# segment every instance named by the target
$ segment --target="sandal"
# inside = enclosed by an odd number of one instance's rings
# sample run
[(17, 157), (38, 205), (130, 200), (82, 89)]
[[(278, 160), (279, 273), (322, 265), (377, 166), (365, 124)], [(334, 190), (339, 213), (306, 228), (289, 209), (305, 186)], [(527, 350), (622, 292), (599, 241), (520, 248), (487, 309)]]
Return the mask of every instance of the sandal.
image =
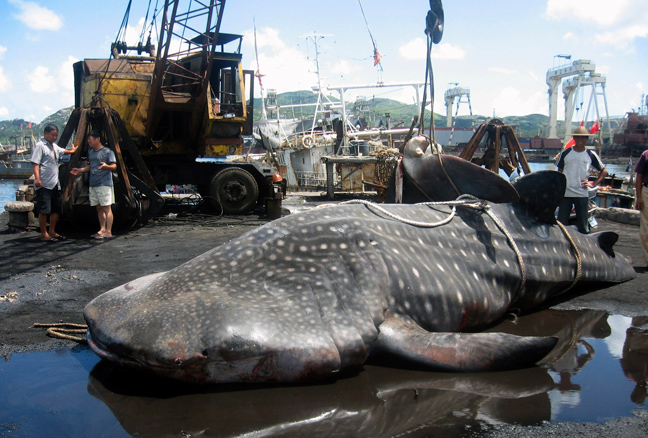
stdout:
[(53, 243), (60, 241), (58, 239), (54, 237), (50, 237), (49, 239), (40, 239), (42, 242)]

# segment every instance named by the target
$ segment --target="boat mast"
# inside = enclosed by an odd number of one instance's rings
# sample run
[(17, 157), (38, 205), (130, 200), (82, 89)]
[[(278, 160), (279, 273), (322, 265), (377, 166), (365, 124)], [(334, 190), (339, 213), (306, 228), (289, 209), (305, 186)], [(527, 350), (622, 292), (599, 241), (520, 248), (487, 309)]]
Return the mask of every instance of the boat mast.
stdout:
[(311, 137), (314, 133), (314, 132), (317, 121), (317, 115), (322, 112), (321, 108), (323, 97), (321, 82), (320, 68), (319, 63), (319, 53), (318, 40), (331, 35), (319, 34), (315, 34), (310, 35), (302, 36), (309, 39), (313, 42), (315, 49), (315, 61), (317, 80), (317, 100), (310, 133)]
[(261, 79), (264, 75), (260, 73), (260, 68), (258, 54), (257, 44), (256, 23), (254, 17), (253, 21), (254, 25), (254, 43), (255, 53), (257, 68), (255, 75), (259, 81), (261, 100), (261, 109), (262, 113), (261, 118), (263, 120), (267, 120), (267, 115), (265, 95), (264, 88), (262, 83), (262, 79)]

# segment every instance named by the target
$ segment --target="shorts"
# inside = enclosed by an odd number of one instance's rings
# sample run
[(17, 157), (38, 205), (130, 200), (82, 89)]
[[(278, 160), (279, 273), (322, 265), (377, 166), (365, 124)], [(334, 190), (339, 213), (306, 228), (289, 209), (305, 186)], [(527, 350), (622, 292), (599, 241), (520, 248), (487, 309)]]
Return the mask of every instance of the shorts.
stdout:
[(89, 187), (90, 205), (93, 206), (110, 206), (115, 203), (114, 189), (113, 186), (99, 186), (95, 187)]
[(62, 214), (62, 197), (61, 190), (57, 188), (51, 189), (41, 187), (36, 190), (36, 213), (47, 215), (53, 213)]

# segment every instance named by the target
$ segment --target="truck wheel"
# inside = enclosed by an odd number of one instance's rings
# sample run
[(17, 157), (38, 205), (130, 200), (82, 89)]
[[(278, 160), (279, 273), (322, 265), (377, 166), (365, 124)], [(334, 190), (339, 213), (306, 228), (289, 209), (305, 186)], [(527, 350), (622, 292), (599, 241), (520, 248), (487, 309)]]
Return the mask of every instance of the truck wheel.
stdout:
[(217, 200), (222, 205), (223, 214), (233, 215), (246, 213), (253, 209), (257, 201), (259, 192), (257, 182), (251, 174), (242, 168), (230, 167), (219, 172), (212, 178), (209, 189), (209, 195)]

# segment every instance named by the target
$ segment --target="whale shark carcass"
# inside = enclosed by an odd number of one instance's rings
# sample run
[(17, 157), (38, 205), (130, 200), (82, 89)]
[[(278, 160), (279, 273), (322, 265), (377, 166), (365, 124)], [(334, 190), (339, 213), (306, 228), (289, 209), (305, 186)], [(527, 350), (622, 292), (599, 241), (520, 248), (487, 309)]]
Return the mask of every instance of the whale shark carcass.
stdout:
[(560, 172), (541, 171), (523, 177), (513, 184), (516, 201), (502, 204), (466, 201), (409, 205), (346, 204), (312, 210), (275, 220), (205, 253), (172, 270), (140, 278), (98, 296), (85, 307), (89, 345), (101, 357), (124, 365), (191, 382), (301, 382), (326, 378), (363, 365), (368, 357), (377, 353), (390, 354), (430, 369), (461, 371), (501, 370), (530, 366), (545, 357), (555, 345), (555, 338), (477, 332), (502, 319), (510, 308), (529, 309), (570, 288), (575, 281), (620, 282), (634, 278), (634, 271), (626, 260), (612, 249), (618, 235), (608, 232), (586, 235), (557, 226), (553, 213), (564, 192), (565, 178)]

